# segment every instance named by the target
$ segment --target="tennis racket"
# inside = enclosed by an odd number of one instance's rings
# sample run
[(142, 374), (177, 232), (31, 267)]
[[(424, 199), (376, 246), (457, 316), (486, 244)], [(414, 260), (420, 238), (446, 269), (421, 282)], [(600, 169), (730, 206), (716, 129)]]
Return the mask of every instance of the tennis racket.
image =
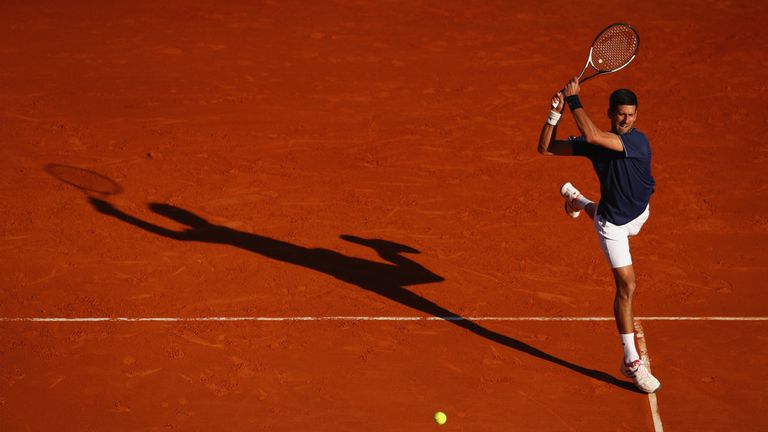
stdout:
[[(615, 23), (602, 30), (593, 41), (587, 60), (578, 78), (580, 84), (599, 75), (616, 72), (628, 66), (635, 58), (638, 52), (640, 44), (639, 34), (631, 25), (624, 23)], [(589, 66), (595, 71), (591, 74), (582, 79)]]

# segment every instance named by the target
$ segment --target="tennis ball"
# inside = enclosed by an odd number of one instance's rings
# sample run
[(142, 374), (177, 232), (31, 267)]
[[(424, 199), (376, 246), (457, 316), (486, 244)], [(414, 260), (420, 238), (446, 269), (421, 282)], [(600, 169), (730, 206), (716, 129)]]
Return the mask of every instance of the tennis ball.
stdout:
[(441, 411), (439, 411), (435, 413), (434, 418), (435, 422), (440, 425), (446, 424), (447, 418), (446, 414)]

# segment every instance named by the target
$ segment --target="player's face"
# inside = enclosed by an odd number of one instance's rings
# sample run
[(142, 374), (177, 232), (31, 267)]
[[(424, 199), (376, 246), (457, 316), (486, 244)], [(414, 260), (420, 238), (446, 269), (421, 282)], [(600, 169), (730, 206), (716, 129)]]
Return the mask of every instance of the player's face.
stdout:
[(637, 107), (634, 105), (620, 105), (614, 110), (609, 110), (608, 115), (611, 120), (612, 132), (619, 134), (623, 134), (629, 132), (632, 128), (637, 116)]

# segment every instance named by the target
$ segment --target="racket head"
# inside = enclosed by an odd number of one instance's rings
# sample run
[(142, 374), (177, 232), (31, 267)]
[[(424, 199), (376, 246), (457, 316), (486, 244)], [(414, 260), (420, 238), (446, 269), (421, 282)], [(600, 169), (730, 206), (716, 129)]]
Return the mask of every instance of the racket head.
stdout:
[(614, 23), (607, 27), (599, 33), (593, 42), (590, 52), (590, 64), (600, 73), (608, 73), (617, 71), (627, 66), (636, 57), (640, 44), (640, 38), (636, 29), (627, 23)]
[(48, 174), (62, 182), (78, 189), (90, 196), (97, 195), (95, 196), (105, 197), (118, 194), (123, 191), (122, 187), (116, 182), (110, 178), (92, 170), (68, 165), (50, 163), (45, 166), (45, 170)]

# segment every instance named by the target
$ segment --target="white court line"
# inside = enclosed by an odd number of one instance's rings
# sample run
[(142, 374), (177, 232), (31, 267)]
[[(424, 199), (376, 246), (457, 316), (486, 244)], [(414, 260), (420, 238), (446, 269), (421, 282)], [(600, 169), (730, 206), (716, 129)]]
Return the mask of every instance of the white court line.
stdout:
[[(450, 316), (446, 317), (424, 316), (403, 317), (391, 316), (291, 316), (278, 317), (235, 316), (231, 317), (69, 317), (0, 317), (0, 322), (196, 322), (219, 321), (324, 321), (501, 321), (613, 321), (614, 317), (464, 317)], [(707, 317), (636, 317), (637, 320), (658, 321), (768, 321), (768, 317), (727, 317), (723, 316)]]
[[(648, 371), (651, 372), (651, 362), (650, 357), (648, 354), (645, 335), (640, 321), (637, 318), (634, 323), (639, 352), (640, 356), (645, 359)], [(653, 420), (654, 428), (655, 432), (663, 432), (663, 427), (659, 411), (657, 397), (655, 393), (649, 393), (648, 398)]]

